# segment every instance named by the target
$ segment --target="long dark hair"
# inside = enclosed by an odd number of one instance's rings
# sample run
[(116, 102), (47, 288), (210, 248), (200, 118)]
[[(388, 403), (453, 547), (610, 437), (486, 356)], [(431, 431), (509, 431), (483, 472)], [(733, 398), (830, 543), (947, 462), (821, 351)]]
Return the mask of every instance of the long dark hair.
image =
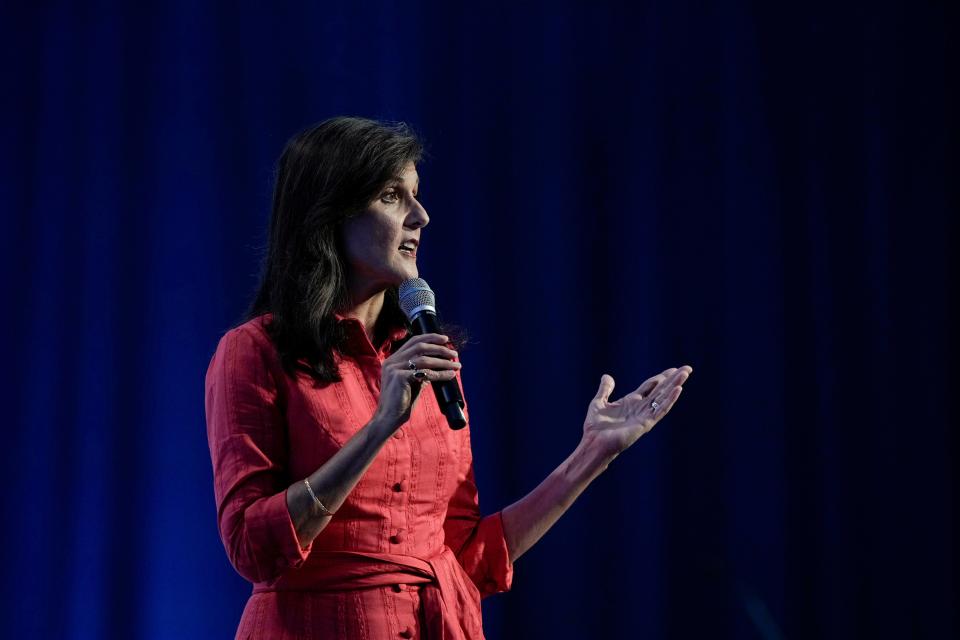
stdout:
[[(324, 382), (340, 381), (333, 352), (343, 346), (344, 336), (333, 314), (348, 305), (344, 265), (338, 235), (339, 226), (346, 220), (363, 212), (388, 182), (398, 177), (408, 162), (420, 162), (424, 148), (418, 136), (404, 123), (388, 123), (357, 117), (335, 117), (309, 127), (289, 140), (277, 164), (268, 244), (257, 293), (244, 318), (248, 321), (267, 312), (273, 314), (268, 329), (286, 372), (292, 375), (299, 359), (305, 357), (314, 375)], [(399, 306), (396, 286), (387, 289), (379, 322), (386, 328), (406, 325), (406, 319)]]

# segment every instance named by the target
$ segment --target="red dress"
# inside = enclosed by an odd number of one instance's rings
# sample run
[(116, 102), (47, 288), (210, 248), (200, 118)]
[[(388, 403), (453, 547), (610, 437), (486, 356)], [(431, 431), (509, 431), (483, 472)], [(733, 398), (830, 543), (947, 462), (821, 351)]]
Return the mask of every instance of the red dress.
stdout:
[(220, 534), (232, 566), (254, 585), (237, 630), (236, 638), (441, 638), (453, 640), (483, 638), (480, 598), (510, 589), (513, 574), (499, 512), (485, 517), (480, 515), (472, 462), (469, 426), (459, 431), (449, 429), (430, 388), (425, 385), (409, 420), (390, 438), (333, 518), (308, 547), (301, 549), (286, 505), (285, 488), (314, 472), (371, 418), (377, 406), (382, 362), (407, 331), (396, 327), (379, 351), (373, 347), (358, 319), (337, 317), (346, 324), (348, 341), (343, 354), (336, 354), (342, 382), (318, 383), (308, 372), (297, 369), (295, 377), (284, 374), (276, 351), (264, 328), (270, 317), (268, 313), (227, 332), (220, 341), (206, 373), (205, 405)]

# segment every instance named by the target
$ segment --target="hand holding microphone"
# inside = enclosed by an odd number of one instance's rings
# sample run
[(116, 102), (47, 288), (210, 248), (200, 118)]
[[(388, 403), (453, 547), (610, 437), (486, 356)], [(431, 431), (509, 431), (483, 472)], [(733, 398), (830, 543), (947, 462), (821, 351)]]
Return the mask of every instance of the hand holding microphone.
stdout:
[(460, 429), (467, 425), (463, 410), (464, 402), (456, 374), (462, 364), (451, 360), (459, 356), (456, 351), (447, 347), (448, 337), (441, 334), (439, 323), (436, 316), (435, 295), (423, 279), (413, 278), (403, 282), (399, 287), (400, 306), (411, 323), (414, 336), (382, 363), (380, 400), (377, 410), (377, 417), (395, 429), (409, 420), (423, 383), (430, 382), (440, 407), (451, 429)]
[[(399, 288), (399, 301), (401, 308), (411, 323), (413, 333), (417, 336), (437, 335), (441, 333), (436, 313), (435, 294), (422, 278), (412, 278), (402, 282)], [(454, 371), (453, 376), (444, 376), (430, 380), (439, 405), (446, 418), (451, 429), (457, 430), (466, 426), (466, 419), (463, 413), (464, 402), (461, 390)], [(452, 352), (455, 358), (457, 352)]]
[(382, 363), (380, 399), (377, 409), (377, 418), (389, 424), (392, 429), (398, 428), (409, 420), (423, 382), (428, 381), (435, 385), (450, 381), (456, 384), (455, 375), (461, 364), (450, 359), (457, 357), (457, 352), (445, 346), (448, 341), (447, 337), (434, 332), (413, 337)]

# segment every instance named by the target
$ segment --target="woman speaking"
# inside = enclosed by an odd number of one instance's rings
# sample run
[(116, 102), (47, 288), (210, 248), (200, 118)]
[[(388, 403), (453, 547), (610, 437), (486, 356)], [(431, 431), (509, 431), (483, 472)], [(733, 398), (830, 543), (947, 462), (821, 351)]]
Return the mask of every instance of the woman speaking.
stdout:
[(461, 379), (456, 340), (436, 332), (412, 336), (398, 300), (399, 283), (418, 276), (416, 257), (429, 217), (418, 197), (421, 144), (406, 126), (356, 118), (332, 118), (303, 131), (288, 142), (279, 161), (273, 198), (268, 251), (259, 289), (244, 321), (221, 337), (205, 378), (205, 406), (220, 535), (233, 567), (254, 586), (239, 623), (236, 638), (483, 638), (480, 598), (510, 589), (514, 562), (545, 533), (616, 456), (654, 426), (673, 407), (692, 368), (669, 368), (617, 401), (610, 401), (614, 380), (604, 374), (586, 413), (581, 442), (566, 460), (526, 497), (491, 515), (481, 516), (473, 473), (468, 407), (466, 428), (450, 430), (433, 393), (421, 393), (424, 384)]

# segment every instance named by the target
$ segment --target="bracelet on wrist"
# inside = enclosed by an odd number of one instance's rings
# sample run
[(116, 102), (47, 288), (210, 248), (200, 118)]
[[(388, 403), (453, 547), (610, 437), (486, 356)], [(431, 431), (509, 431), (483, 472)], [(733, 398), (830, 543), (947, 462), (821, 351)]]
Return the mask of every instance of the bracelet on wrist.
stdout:
[(330, 511), (319, 499), (314, 492), (309, 482), (309, 478), (305, 478), (303, 481), (306, 487), (309, 494), (315, 503), (322, 515), (329, 516), (333, 516), (334, 512)]

